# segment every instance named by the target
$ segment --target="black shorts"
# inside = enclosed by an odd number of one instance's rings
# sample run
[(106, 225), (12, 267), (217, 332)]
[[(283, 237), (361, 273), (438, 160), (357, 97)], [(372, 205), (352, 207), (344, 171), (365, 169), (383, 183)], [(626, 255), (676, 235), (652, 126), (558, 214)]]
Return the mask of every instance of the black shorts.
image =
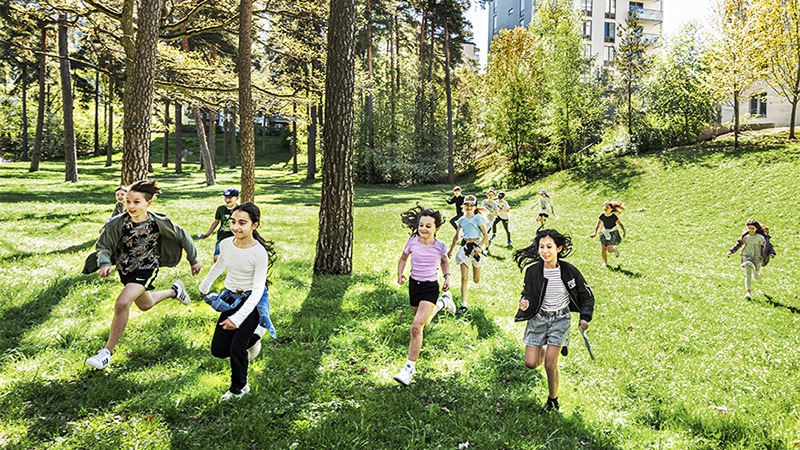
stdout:
[(540, 213), (539, 216), (540, 217), (548, 218), (549, 216), (548, 214), (544, 213)]
[(421, 301), (425, 301), (436, 304), (439, 296), (439, 286), (438, 281), (418, 281), (410, 278), (408, 283), (410, 304), (413, 307), (418, 307)]
[(138, 269), (128, 274), (124, 275), (120, 272), (120, 278), (123, 285), (126, 285), (132, 283), (141, 285), (145, 287), (145, 290), (149, 291), (154, 289), (153, 283), (158, 275), (158, 268), (154, 268), (152, 269)]

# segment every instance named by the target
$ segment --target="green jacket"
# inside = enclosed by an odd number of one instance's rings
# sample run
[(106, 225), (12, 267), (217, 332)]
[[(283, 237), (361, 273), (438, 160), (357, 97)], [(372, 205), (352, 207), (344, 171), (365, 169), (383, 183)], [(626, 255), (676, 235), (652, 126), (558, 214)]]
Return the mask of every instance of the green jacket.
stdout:
[[(195, 265), (197, 261), (197, 253), (191, 236), (178, 225), (173, 223), (165, 216), (148, 211), (149, 216), (155, 220), (161, 236), (160, 243), (160, 266), (174, 267), (180, 262), (183, 250), (186, 251), (187, 259), (191, 265)], [(126, 212), (108, 220), (96, 244), (96, 249), (87, 257), (82, 273), (87, 274), (92, 273), (103, 267), (115, 265), (112, 256), (121, 238), (123, 224), (129, 216)]]

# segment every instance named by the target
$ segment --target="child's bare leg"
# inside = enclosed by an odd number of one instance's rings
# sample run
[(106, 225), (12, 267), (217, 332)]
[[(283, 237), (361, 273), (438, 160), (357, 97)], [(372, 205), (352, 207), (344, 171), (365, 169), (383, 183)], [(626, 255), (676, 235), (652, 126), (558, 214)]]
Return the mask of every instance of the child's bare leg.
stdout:
[(415, 314), (410, 333), (411, 337), (408, 355), (408, 360), (414, 362), (417, 360), (420, 352), (423, 339), (423, 331), (435, 314), (438, 309), (435, 304), (424, 301), (423, 300), (415, 310)]
[(127, 325), (129, 316), (129, 312), (131, 304), (146, 291), (144, 286), (134, 283), (130, 283), (125, 286), (115, 302), (114, 309), (114, 314), (110, 328), (108, 340), (105, 348), (112, 353), (123, 333)]
[(607, 265), (607, 246), (602, 246), (601, 254), (602, 256), (603, 264), (606, 265)]
[(176, 292), (170, 288), (166, 290), (152, 292), (144, 291), (135, 301), (138, 308), (143, 311), (147, 311), (163, 300), (169, 298), (173, 298), (177, 296)]
[(469, 267), (465, 264), (460, 264), (461, 272), (461, 284), (460, 288), (462, 305), (466, 305), (468, 293), (469, 271)]
[(545, 360), (544, 355), (543, 348), (541, 347), (526, 346), (524, 360), (526, 367), (533, 369), (537, 367)]
[(559, 379), (558, 360), (561, 348), (561, 346), (549, 345), (545, 357), (545, 369), (547, 376), (549, 397), (554, 399), (558, 397)]
[(480, 282), (480, 278), (481, 268), (479, 267), (473, 267), (473, 280), (475, 283), (479, 283)]

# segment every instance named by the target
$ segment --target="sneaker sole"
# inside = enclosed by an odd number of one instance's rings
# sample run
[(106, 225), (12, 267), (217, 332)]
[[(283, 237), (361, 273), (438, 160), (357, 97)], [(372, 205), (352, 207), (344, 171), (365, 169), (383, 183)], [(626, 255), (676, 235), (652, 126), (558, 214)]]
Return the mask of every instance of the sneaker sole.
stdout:
[(407, 383), (400, 379), (396, 376), (392, 379), (398, 383), (404, 386), (409, 386), (410, 384), (410, 382)]

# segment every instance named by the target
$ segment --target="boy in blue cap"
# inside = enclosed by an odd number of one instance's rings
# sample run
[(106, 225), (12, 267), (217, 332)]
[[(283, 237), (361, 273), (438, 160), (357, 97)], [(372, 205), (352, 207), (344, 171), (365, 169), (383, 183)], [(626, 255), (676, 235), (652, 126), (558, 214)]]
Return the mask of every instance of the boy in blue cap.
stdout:
[(231, 216), (235, 207), (237, 206), (239, 198), (239, 191), (234, 188), (229, 188), (224, 190), (222, 197), (224, 198), (225, 204), (218, 207), (215, 214), (215, 219), (207, 232), (200, 235), (199, 238), (204, 239), (212, 234), (218, 225), (220, 225), (217, 235), (217, 239), (214, 256), (214, 263), (218, 260), (220, 252), (220, 241), (234, 235), (231, 231)]

